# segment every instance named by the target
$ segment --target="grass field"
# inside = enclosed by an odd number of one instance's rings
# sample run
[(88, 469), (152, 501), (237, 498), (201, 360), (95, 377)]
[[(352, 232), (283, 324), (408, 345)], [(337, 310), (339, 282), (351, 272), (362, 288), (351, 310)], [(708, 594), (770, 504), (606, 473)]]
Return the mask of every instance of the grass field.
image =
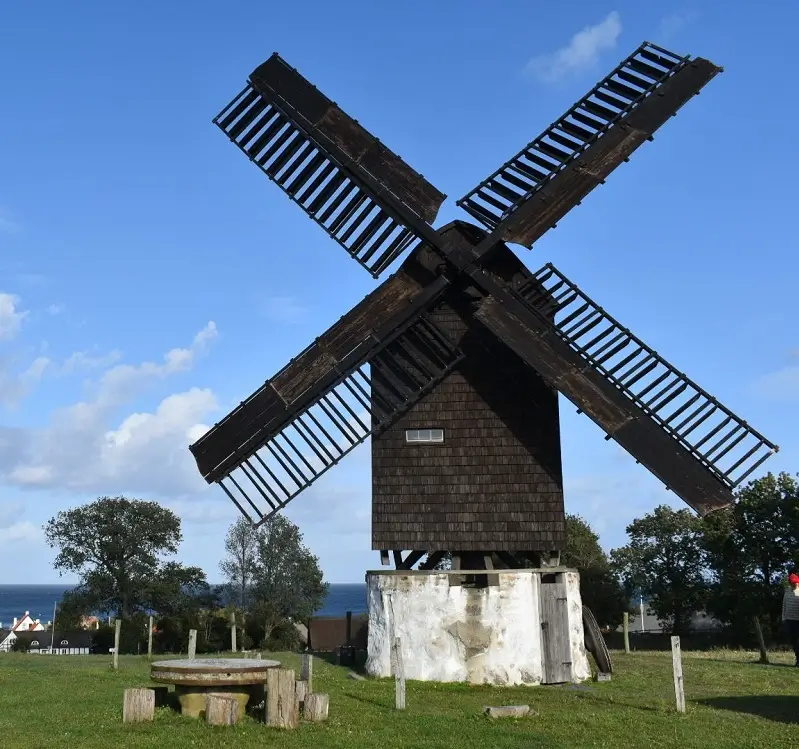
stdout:
[[(154, 724), (122, 725), (121, 718), (123, 688), (149, 684), (149, 666), (145, 658), (121, 656), (119, 672), (110, 669), (110, 657), (0, 654), (0, 737), (5, 747), (99, 749), (164, 749), (216, 747), (314, 747), (318, 749), (377, 747), (384, 749), (490, 749), (588, 747), (670, 747), (757, 748), (799, 747), (799, 669), (788, 666), (788, 655), (773, 656), (781, 662), (768, 666), (756, 665), (754, 653), (683, 653), (687, 715), (675, 713), (670, 653), (614, 653), (615, 672), (611, 683), (523, 688), (499, 688), (407, 682), (407, 711), (398, 714), (393, 708), (393, 681), (356, 681), (346, 677), (346, 670), (317, 660), (314, 665), (314, 689), (331, 694), (330, 720), (324, 725), (304, 725), (288, 733), (269, 728), (250, 717), (233, 728), (213, 728), (165, 709), (158, 709)], [(493, 721), (481, 715), (482, 705), (529, 704), (537, 716)], [(300, 661), (294, 653), (271, 656), (298, 670)]]

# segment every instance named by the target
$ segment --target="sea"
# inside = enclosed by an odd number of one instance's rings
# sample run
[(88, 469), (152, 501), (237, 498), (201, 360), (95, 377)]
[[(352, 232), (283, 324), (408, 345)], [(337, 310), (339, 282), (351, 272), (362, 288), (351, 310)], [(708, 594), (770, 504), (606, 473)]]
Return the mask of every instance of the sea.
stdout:
[[(9, 628), (15, 617), (22, 617), (27, 610), (32, 618), (47, 622), (53, 619), (54, 606), (72, 586), (66, 585), (18, 585), (0, 585), (0, 627)], [(366, 602), (366, 585), (362, 583), (330, 584), (328, 594), (321, 608), (316, 612), (316, 616), (344, 616), (348, 610), (355, 614), (365, 613), (367, 609)]]

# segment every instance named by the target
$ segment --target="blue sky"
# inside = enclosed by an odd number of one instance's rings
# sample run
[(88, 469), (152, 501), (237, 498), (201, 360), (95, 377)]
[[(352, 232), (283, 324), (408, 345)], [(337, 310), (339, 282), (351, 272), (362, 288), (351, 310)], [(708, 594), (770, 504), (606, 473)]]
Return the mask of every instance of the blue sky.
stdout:
[[(718, 63), (726, 70), (534, 249), (516, 251), (533, 270), (549, 260), (638, 335), (782, 447), (763, 469), (799, 471), (799, 338), (796, 305), (795, 177), (799, 163), (795, 140), (794, 54), (799, 5), (786, 3), (766, 15), (741, 2), (668, 4), (574, 2), (562, 7), (515, 1), (382, 4), (350, 0), (296, 4), (176, 2), (6, 3), (0, 12), (3, 117), (0, 129), (0, 583), (37, 583), (57, 580), (40, 528), (52, 514), (106, 493), (155, 498), (176, 510), (184, 521), (183, 562), (202, 565), (216, 581), (225, 527), (236, 517), (224, 494), (201, 481), (186, 446), (357, 302), (375, 283), (213, 127), (211, 119), (275, 50), (450, 196), (436, 224), (461, 216), (453, 202), (555, 119), (644, 39)], [(562, 405), (566, 507), (588, 518), (608, 548), (624, 543), (626, 523), (662, 502), (679, 502), (569, 404)], [(369, 538), (369, 446), (357, 451), (288, 507), (332, 582), (358, 581), (379, 563)]]

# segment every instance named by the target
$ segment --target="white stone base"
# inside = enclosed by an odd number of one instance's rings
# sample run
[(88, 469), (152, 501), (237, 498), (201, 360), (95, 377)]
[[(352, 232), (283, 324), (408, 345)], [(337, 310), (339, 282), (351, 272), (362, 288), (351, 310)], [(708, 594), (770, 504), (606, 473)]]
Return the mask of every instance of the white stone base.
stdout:
[(585, 649), (578, 572), (562, 568), (549, 569), (497, 570), (488, 573), (496, 576), (498, 584), (474, 589), (450, 583), (450, 577), (463, 575), (463, 571), (369, 571), (366, 576), (369, 614), (367, 673), (375, 677), (391, 677), (390, 645), (394, 637), (400, 637), (406, 679), (414, 680), (502, 685), (537, 684), (546, 682), (539, 596), (542, 574), (563, 573), (567, 600), (568, 640), (571, 650), (570, 681), (577, 682), (590, 678), (591, 672)]

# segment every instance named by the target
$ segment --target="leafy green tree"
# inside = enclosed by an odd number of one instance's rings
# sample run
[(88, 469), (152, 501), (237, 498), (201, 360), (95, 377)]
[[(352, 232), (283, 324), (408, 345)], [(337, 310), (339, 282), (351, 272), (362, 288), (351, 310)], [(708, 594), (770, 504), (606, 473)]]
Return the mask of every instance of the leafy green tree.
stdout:
[(752, 630), (752, 616), (760, 617), (764, 626), (776, 634), (780, 631), (782, 589), (780, 584), (784, 579), (789, 568), (799, 563), (799, 482), (784, 471), (776, 476), (771, 473), (750, 482), (737, 491), (733, 506), (706, 516), (704, 523), (705, 547), (711, 572), (712, 582), (708, 611), (742, 637)]
[(175, 555), (182, 540), (179, 518), (171, 511), (154, 502), (128, 498), (103, 496), (91, 503), (59, 513), (45, 525), (45, 537), (50, 547), (58, 550), (54, 565), (61, 574), (68, 572), (80, 576), (80, 582), (68, 599), (69, 606), (87, 611), (113, 611), (126, 620), (136, 611), (168, 607), (188, 589), (203, 585), (206, 577), (201, 569), (164, 561), (164, 557)]
[[(236, 544), (233, 554), (228, 548), (228, 555), (222, 563), (224, 569), (236, 572), (236, 582), (245, 581), (243, 588), (247, 603), (246, 632), (255, 642), (269, 643), (275, 634), (287, 629), (286, 625), (294, 621), (305, 621), (322, 605), (328, 589), (317, 559), (304, 544), (298, 527), (282, 515), (275, 515), (254, 531), (256, 542), (255, 554), (251, 561), (247, 556), (248, 570), (239, 569), (245, 557), (235, 555), (241, 550)], [(229, 538), (237, 538), (237, 526), (242, 521), (237, 521), (229, 532)]]
[(566, 521), (567, 541), (565, 550), (561, 554), (561, 563), (566, 566), (573, 567), (579, 570), (586, 570), (592, 568), (609, 568), (609, 562), (607, 556), (600, 544), (599, 537), (581, 516), (572, 514), (566, 514)]
[(685, 634), (690, 626), (691, 615), (705, 603), (708, 591), (706, 556), (702, 531), (702, 520), (687, 509), (675, 510), (662, 504), (651, 513), (633, 521), (626, 530), (630, 540), (627, 545), (611, 552), (612, 564), (626, 586), (628, 593), (637, 590), (647, 597), (659, 620), (669, 627), (674, 634)]
[(232, 593), (239, 606), (243, 609), (247, 606), (249, 593), (252, 583), (252, 578), (258, 558), (259, 532), (245, 517), (241, 516), (229, 527), (225, 541), (225, 549), (226, 555), (220, 563), (220, 569), (229, 589)]
[(616, 627), (622, 622), (624, 612), (629, 609), (629, 598), (612, 569), (608, 558), (600, 544), (598, 536), (584, 519), (577, 515), (566, 514), (567, 546), (561, 555), (562, 565), (577, 568), (580, 573), (580, 590), (583, 603), (591, 610), (601, 627)]

